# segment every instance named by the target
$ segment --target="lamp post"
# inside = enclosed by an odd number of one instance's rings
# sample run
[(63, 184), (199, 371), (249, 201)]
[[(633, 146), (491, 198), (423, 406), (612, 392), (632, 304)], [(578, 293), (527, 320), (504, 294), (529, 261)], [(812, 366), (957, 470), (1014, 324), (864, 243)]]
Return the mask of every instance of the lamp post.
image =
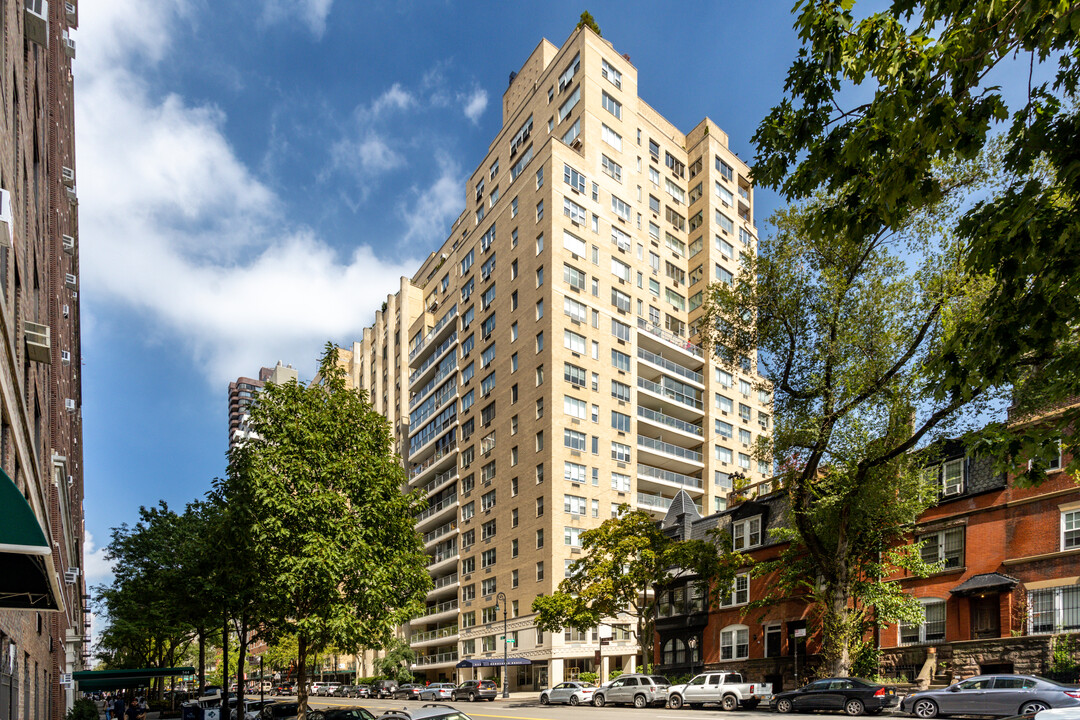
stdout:
[(687, 644), (691, 652), (690, 655), (691, 676), (695, 673), (694, 666), (695, 668), (695, 653), (698, 643), (697, 635), (690, 637)]
[(498, 612), (501, 606), (504, 622), (504, 657), (502, 681), (502, 697), (505, 699), (509, 697), (508, 688), (508, 674), (507, 670), (508, 658), (508, 647), (509, 641), (507, 629), (507, 599), (504, 592), (498, 591), (496, 598), (495, 612)]

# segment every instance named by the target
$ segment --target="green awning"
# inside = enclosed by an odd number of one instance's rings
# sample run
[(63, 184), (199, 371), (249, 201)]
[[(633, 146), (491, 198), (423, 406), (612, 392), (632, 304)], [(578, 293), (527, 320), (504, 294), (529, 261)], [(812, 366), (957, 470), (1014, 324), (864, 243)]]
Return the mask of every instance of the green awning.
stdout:
[(192, 667), (184, 666), (182, 667), (127, 669), (122, 669), (91, 671), (79, 671), (72, 673), (73, 680), (77, 682), (79, 691), (109, 690), (147, 686), (152, 678), (163, 677), (177, 677), (194, 675), (196, 670)]
[(53, 563), (52, 550), (46, 534), (26, 499), (11, 479), (0, 468), (0, 608), (9, 609), (60, 611), (64, 607), (62, 593)]

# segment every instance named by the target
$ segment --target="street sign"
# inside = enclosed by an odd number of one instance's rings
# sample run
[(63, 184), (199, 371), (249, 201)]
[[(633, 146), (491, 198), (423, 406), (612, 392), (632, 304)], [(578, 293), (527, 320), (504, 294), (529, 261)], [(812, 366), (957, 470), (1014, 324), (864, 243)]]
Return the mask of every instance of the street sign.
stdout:
[(609, 625), (600, 625), (598, 629), (598, 634), (599, 638), (604, 639), (610, 639), (612, 636), (612, 627)]
[(63, 673), (60, 677), (60, 685), (64, 687), (71, 687), (73, 683), (72, 674), (70, 673)]
[(600, 643), (601, 646), (605, 646), (610, 645), (610, 639), (602, 639), (601, 638)]
[(794, 630), (793, 636), (797, 638), (804, 637), (806, 636), (806, 628), (798, 628)]

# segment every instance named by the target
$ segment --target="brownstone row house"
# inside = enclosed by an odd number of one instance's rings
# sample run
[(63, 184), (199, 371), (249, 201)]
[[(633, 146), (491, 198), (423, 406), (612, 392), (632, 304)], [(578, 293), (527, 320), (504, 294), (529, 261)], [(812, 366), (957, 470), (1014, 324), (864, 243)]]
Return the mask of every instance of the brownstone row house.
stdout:
[[(966, 456), (961, 442), (947, 442), (936, 448), (925, 474), (939, 486), (939, 501), (920, 516), (913, 540), (923, 541), (922, 554), (927, 561), (944, 561), (944, 569), (928, 578), (900, 577), (894, 579), (925, 606), (925, 621), (919, 625), (884, 626), (879, 633), (883, 674), (912, 680), (922, 667), (931, 648), (936, 649), (939, 676), (965, 677), (982, 672), (1046, 673), (1050, 668), (1051, 643), (1054, 635), (1080, 633), (1080, 484), (1064, 470), (1070, 458), (1059, 456), (1049, 463), (1046, 481), (1036, 487), (1020, 487), (1014, 476), (994, 473), (991, 460)], [(689, 583), (663, 597), (657, 629), (658, 670), (676, 675), (706, 668), (741, 671), (748, 679), (772, 682), (775, 689), (792, 688), (797, 655), (800, 681), (813, 674), (820, 648), (808, 599), (799, 596), (765, 609), (747, 610), (749, 603), (764, 598), (775, 577), (740, 574), (731, 595), (714, 607)], [(757, 562), (776, 558), (785, 549), (769, 532), (787, 522), (787, 495), (765, 482), (747, 488), (746, 500), (711, 516), (701, 517), (691, 502), (674, 502), (663, 523), (673, 538), (707, 538), (713, 530), (731, 534), (734, 547)]]

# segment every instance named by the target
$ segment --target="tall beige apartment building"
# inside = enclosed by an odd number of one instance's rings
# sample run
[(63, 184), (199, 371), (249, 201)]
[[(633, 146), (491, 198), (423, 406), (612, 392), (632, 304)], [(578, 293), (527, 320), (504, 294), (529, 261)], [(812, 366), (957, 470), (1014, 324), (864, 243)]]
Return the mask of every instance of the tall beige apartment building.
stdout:
[[(637, 69), (607, 41), (581, 27), (560, 48), (543, 39), (512, 79), (503, 97), (503, 126), (466, 185), (466, 206), (443, 245), (391, 295), (362, 339), (341, 355), (355, 386), (367, 389), (376, 408), (392, 420), (411, 488), (425, 493), (430, 507), (416, 518), (428, 551), (434, 588), (427, 596), (427, 612), (408, 627), (418, 677), (431, 681), (496, 676), (503, 657), (503, 608), (508, 614), (511, 689), (536, 689), (595, 670), (632, 669), (638, 661), (631, 619), (611, 617), (597, 633), (544, 634), (535, 628), (531, 606), (535, 597), (553, 592), (581, 551), (580, 534), (616, 514), (623, 503), (662, 518), (678, 492), (684, 490), (704, 515), (724, 508), (734, 472), (756, 482), (771, 475), (770, 466), (752, 458), (752, 443), (769, 429), (770, 396), (754, 389), (756, 357), (743, 359), (743, 372), (732, 376), (715, 365), (695, 342), (694, 328), (707, 282), (730, 282), (742, 255), (756, 252), (752, 189), (746, 165), (729, 150), (725, 133), (707, 118), (684, 135), (637, 96)], [(496, 610), (499, 592), (507, 601)]]

